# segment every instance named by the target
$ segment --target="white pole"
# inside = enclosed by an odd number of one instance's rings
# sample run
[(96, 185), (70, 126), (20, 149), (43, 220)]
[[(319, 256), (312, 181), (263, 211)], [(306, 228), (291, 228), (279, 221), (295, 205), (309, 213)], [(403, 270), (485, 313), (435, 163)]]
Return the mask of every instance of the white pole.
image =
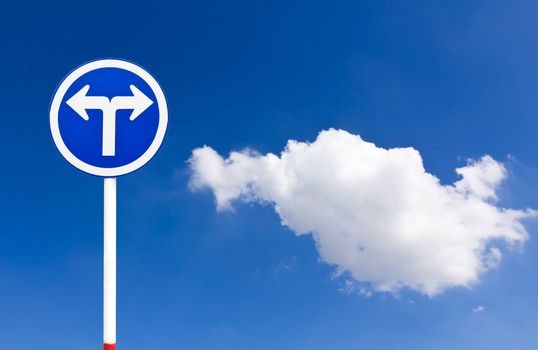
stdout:
[(115, 350), (116, 346), (116, 178), (105, 178), (104, 181), (104, 282), (103, 326), (104, 344), (104, 350)]

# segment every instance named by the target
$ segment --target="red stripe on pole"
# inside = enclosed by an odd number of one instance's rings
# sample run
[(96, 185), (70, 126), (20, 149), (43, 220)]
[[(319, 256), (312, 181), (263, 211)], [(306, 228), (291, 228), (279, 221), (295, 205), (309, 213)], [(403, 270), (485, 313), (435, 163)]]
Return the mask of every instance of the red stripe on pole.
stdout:
[(104, 350), (116, 350), (116, 344), (106, 344), (105, 342), (104, 346)]

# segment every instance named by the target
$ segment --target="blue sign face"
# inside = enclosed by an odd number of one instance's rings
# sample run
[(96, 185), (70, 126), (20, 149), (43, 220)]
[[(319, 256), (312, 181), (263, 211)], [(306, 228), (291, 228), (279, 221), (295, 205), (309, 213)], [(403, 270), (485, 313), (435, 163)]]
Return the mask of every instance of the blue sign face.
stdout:
[(84, 171), (95, 175), (111, 177), (129, 173), (144, 165), (157, 151), (164, 137), (168, 120), (166, 103), (162, 90), (152, 76), (140, 67), (127, 61), (107, 59), (88, 63), (78, 68), (66, 77), (59, 87), (51, 103), (50, 118), (51, 130), (55, 143), (62, 154), (71, 164)]

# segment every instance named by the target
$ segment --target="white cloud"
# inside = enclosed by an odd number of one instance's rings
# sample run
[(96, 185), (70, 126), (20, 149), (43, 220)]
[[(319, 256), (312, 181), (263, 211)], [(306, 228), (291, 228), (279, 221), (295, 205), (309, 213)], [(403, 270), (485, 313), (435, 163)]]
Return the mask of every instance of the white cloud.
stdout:
[(478, 306), (472, 309), (472, 312), (475, 313), (479, 313), (484, 311), (485, 309), (485, 307), (481, 305)]
[(412, 148), (383, 149), (343, 130), (330, 130), (320, 132), (315, 142), (309, 143), (290, 140), (280, 156), (272, 154), (261, 155), (249, 150), (232, 152), (226, 160), (208, 146), (195, 149), (189, 162), (192, 172), (190, 185), (193, 191), (207, 187), (213, 191), (218, 210), (230, 209), (232, 200), (273, 204), (283, 223), (298, 235), (311, 234), (323, 261), (336, 267), (337, 274), (344, 274), (361, 283), (368, 283), (374, 290), (395, 292), (404, 287), (432, 296), (452, 287), (468, 287), (477, 282), (483, 272), (497, 265), (501, 259), (500, 244), (519, 246), (529, 237), (521, 219), (535, 215), (536, 211), (505, 209), (496, 206), (496, 191), (507, 173), (503, 165), (487, 155), (455, 171), (462, 177), (452, 185), (442, 185), (436, 177), (425, 171), (419, 152)]
[(276, 274), (280, 274), (286, 272), (291, 272), (295, 269), (297, 262), (297, 257), (295, 256), (291, 256), (281, 261), (278, 265), (273, 268), (274, 273)]

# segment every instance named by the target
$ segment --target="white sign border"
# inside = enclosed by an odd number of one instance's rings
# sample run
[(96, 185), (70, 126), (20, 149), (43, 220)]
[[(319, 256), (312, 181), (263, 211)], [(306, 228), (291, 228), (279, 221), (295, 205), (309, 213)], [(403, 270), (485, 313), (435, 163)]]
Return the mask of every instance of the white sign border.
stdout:
[[(133, 63), (119, 59), (103, 59), (89, 62), (77, 68), (64, 78), (56, 91), (50, 107), (50, 127), (53, 139), (60, 152), (67, 161), (78, 169), (90, 174), (103, 177), (114, 177), (124, 175), (132, 172), (138, 169), (147, 163), (156, 153), (160, 147), (164, 138), (166, 132), (168, 121), (168, 111), (165, 97), (161, 88), (155, 79), (145, 70), (141, 67)], [(150, 87), (156, 97), (159, 111), (159, 123), (155, 137), (150, 146), (142, 156), (130, 163), (119, 167), (109, 168), (104, 168), (91, 165), (84, 162), (79, 159), (68, 149), (63, 140), (59, 129), (58, 116), (60, 106), (65, 94), (70, 86), (81, 76), (89, 72), (101, 68), (117, 68), (126, 70), (141, 77)]]

